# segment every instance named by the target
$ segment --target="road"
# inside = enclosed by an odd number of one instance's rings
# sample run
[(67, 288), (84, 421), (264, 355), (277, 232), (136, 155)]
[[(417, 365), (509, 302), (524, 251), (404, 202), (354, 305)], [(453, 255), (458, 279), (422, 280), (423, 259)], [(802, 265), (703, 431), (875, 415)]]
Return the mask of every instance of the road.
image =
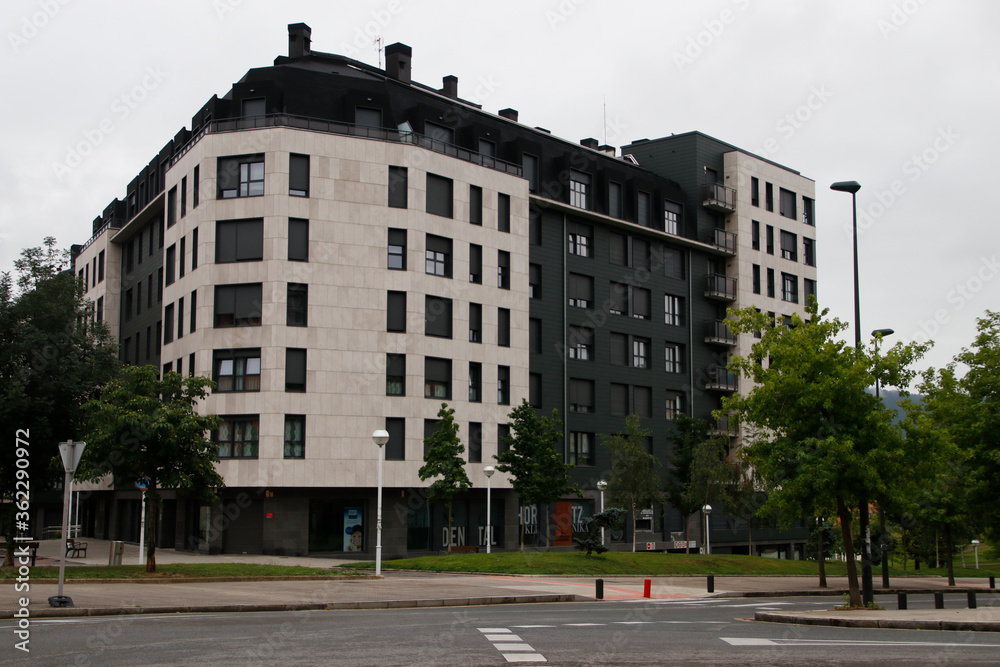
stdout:
[[(800, 664), (912, 664), (964, 665), (1000, 663), (1000, 634), (984, 633), (855, 629), (758, 623), (749, 620), (757, 610), (825, 609), (838, 604), (835, 598), (752, 598), (672, 600), (359, 611), (152, 615), (31, 621), (30, 656), (12, 649), (14, 622), (0, 621), (0, 634), (9, 645), (0, 650), (0, 665), (17, 664), (72, 666), (165, 665), (436, 665), (503, 665), (511, 662), (562, 665), (652, 665), (694, 661), (714, 665)], [(946, 605), (959, 606), (959, 596), (950, 596)], [(926, 601), (911, 597), (911, 609)]]

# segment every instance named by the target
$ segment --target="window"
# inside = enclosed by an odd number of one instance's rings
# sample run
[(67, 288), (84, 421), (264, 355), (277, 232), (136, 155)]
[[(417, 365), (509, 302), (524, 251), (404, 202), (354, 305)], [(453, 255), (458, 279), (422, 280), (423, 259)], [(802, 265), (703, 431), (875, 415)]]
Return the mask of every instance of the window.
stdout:
[(681, 345), (674, 343), (667, 343), (665, 346), (665, 371), (668, 373), (683, 373), (683, 349)]
[(219, 157), (218, 162), (218, 198), (223, 199), (242, 197), (259, 196), (264, 195), (264, 158), (262, 154), (237, 157)]
[(540, 183), (539, 162), (537, 156), (525, 153), (522, 156), (522, 171), (523, 175), (528, 181), (529, 188), (530, 192), (538, 192)]
[(258, 261), (263, 259), (263, 219), (247, 219), (241, 220), (217, 221), (216, 226), (216, 248), (215, 259), (216, 263), (225, 263), (245, 261)]
[(297, 197), (309, 197), (310, 168), (310, 157), (307, 155), (291, 154), (289, 164), (289, 195)]
[(362, 107), (359, 106), (355, 108), (355, 124), (359, 126), (368, 127), (379, 129), (382, 128), (382, 109)]
[(305, 422), (306, 418), (305, 415), (285, 415), (284, 426), (284, 458), (304, 458)]
[(164, 271), (162, 267), (160, 267), (157, 272), (157, 304), (162, 302), (164, 283)]
[(668, 391), (666, 396), (665, 409), (665, 419), (669, 421), (675, 420), (678, 414), (682, 412), (683, 408), (683, 393)]
[[(177, 189), (176, 186), (169, 190), (167, 198), (167, 209), (166, 214), (167, 218), (166, 223), (168, 228), (172, 227), (177, 222)], [(141, 263), (141, 239), (137, 246), (139, 253), (139, 260)]]
[(510, 253), (506, 251), (500, 250), (498, 252), (498, 288), (509, 290), (510, 288)]
[(568, 451), (568, 464), (576, 466), (592, 466), (595, 464), (594, 457), (594, 433), (572, 432), (569, 434)]
[(197, 290), (193, 290), (190, 295), (190, 327), (189, 332), (194, 333), (196, 329), (197, 298)]
[(405, 396), (406, 376), (406, 354), (393, 354), (391, 353), (386, 355), (386, 396)]
[(406, 332), (406, 292), (398, 291), (389, 291), (387, 294), (387, 332)]
[(177, 339), (182, 338), (184, 334), (184, 298), (182, 297), (178, 299), (177, 306)]
[(642, 418), (652, 418), (652, 388), (644, 386), (633, 386), (633, 413)]
[(782, 273), (782, 300), (787, 302), (798, 303), (798, 280), (797, 276), (790, 274)]
[(260, 326), (262, 321), (262, 283), (257, 283), (245, 284), (221, 285), (215, 286), (214, 324), (215, 328), (246, 326)]
[(469, 261), (469, 282), (477, 284), (482, 284), (482, 246), (477, 244), (470, 244)]
[(529, 318), (529, 353), (539, 354), (542, 353), (542, 320), (538, 318)]
[(628, 337), (626, 334), (614, 333), (610, 333), (610, 354), (609, 358), (612, 365), (623, 366), (627, 366), (629, 358), (628, 355)]
[(810, 296), (816, 298), (816, 281), (811, 279), (805, 278), (803, 281), (804, 293), (804, 297), (807, 302)]
[(542, 245), (542, 233), (540, 219), (540, 213), (537, 211), (531, 211), (529, 208), (529, 245), (540, 246)]
[(540, 299), (542, 294), (541, 290), (542, 274), (541, 265), (537, 264), (529, 264), (529, 299)]
[(425, 133), (431, 140), (454, 144), (454, 129), (440, 125), (427, 121), (424, 124)]
[(251, 118), (257, 116), (262, 116), (266, 114), (266, 102), (265, 98), (250, 98), (241, 100), (242, 117)]
[(192, 230), (191, 269), (194, 270), (198, 267), (198, 262), (199, 231), (197, 227)]
[(797, 235), (783, 230), (781, 230), (780, 233), (781, 255), (783, 259), (787, 259), (793, 261), (797, 261)]
[(96, 304), (96, 321), (104, 321), (104, 296), (98, 298)]
[(478, 151), (481, 155), (494, 158), (496, 150), (496, 143), (492, 141), (481, 138), (478, 141)]
[(767, 296), (773, 298), (775, 295), (775, 276), (774, 269), (769, 268), (766, 270), (767, 288)]
[(816, 266), (815, 247), (815, 240), (804, 237), (803, 239), (804, 263), (809, 266)]
[(497, 401), (499, 405), (510, 405), (510, 367), (501, 365), (497, 370)]
[(774, 230), (773, 226), (767, 224), (766, 229), (766, 250), (767, 254), (774, 255)]
[(405, 418), (400, 418), (388, 417), (385, 421), (385, 429), (389, 435), (389, 439), (384, 447), (385, 451), (385, 460), (405, 460)]
[(161, 351), (162, 341), (162, 321), (158, 321), (156, 324), (156, 335), (155, 339), (156, 351), (156, 355), (159, 355)]
[(635, 368), (649, 368), (650, 340), (645, 338), (633, 337), (632, 342), (632, 366)]
[(300, 348), (286, 348), (285, 371), (285, 392), (306, 392), (306, 357), (307, 353), (306, 349)]
[(286, 326), (294, 326), (303, 327), (307, 326), (308, 321), (307, 317), (308, 313), (308, 285), (299, 283), (288, 283), (287, 288), (286, 321)]
[(257, 458), (258, 454), (259, 432), (259, 415), (248, 415), (246, 416), (222, 416), (223, 422), (213, 433), (213, 441), (217, 444), (219, 458)]
[(199, 205), (200, 195), (200, 165), (195, 165), (193, 170), (192, 189), (192, 207), (195, 208)]
[(388, 229), (388, 254), (387, 267), (392, 270), (406, 270), (407, 229)]
[(99, 253), (98, 258), (97, 273), (98, 271), (97, 279), (98, 284), (103, 281), (105, 272), (105, 251), (101, 250)]
[(665, 324), (675, 326), (680, 326), (682, 322), (683, 303), (682, 298), (674, 295), (666, 294), (664, 302), (665, 318)]
[(147, 309), (152, 307), (153, 291), (153, 275), (151, 274), (147, 276), (147, 303), (146, 305)]
[(174, 339), (174, 330), (173, 326), (174, 322), (174, 312), (175, 306), (171, 303), (164, 308), (164, 333), (163, 343), (166, 344), (171, 343)]
[(590, 380), (571, 378), (569, 380), (569, 412), (582, 413), (594, 413), (594, 382)]
[(664, 203), (664, 232), (678, 236), (680, 233), (679, 229), (680, 223), (681, 205), (666, 200)]
[(635, 238), (631, 238), (631, 258), (630, 267), (638, 269), (649, 269), (651, 257), (649, 242), (643, 239)]
[(425, 458), (429, 450), (428, 439), (432, 437), (437, 430), (438, 422), (436, 419), (424, 419), (424, 426), (423, 453)]
[(175, 281), (176, 259), (176, 244), (173, 244), (167, 248), (164, 264), (165, 274), (165, 285), (170, 285)]
[(807, 197), (802, 197), (803, 207), (803, 223), (811, 226), (815, 226), (814, 205), (814, 200)]
[(568, 250), (569, 254), (584, 257), (590, 257), (591, 253), (593, 232), (590, 226), (577, 222), (568, 222)]
[(760, 250), (760, 225), (759, 221), (753, 220), (752, 223), (752, 234), (751, 232), (752, 248), (754, 250)]
[(609, 235), (609, 262), (614, 265), (621, 266), (628, 266), (628, 237), (622, 234), (611, 232)]
[[(125, 244), (125, 257), (126, 273), (130, 273), (133, 268), (133, 261), (134, 255), (133, 246), (131, 242)], [(82, 274), (80, 277), (82, 281)]]
[(468, 458), (469, 463), (482, 463), (482, 424), (478, 422), (469, 422), (468, 449), (469, 453)]
[(482, 364), (478, 362), (469, 362), (468, 392), (468, 401), (478, 403), (482, 402)]
[(180, 216), (183, 218), (186, 214), (187, 206), (186, 208), (187, 192), (187, 176), (182, 177), (181, 183), (180, 198)]
[(470, 303), (469, 308), (469, 342), (482, 343), (482, 308), (481, 304), (475, 303)]
[(406, 167), (393, 166), (389, 166), (388, 171), (388, 207), (407, 209), (408, 205), (408, 171)]
[(625, 384), (611, 383), (610, 388), (610, 394), (609, 411), (612, 416), (625, 416), (629, 414), (629, 386)]
[(543, 384), (542, 375), (539, 373), (529, 373), (529, 395), (528, 402), (531, 407), (538, 408), (542, 408)]
[(619, 219), (623, 218), (623, 188), (622, 184), (611, 181), (608, 186), (608, 215)]
[(433, 174), (426, 173), (426, 209), (427, 213), (449, 218), (453, 217), (453, 180)]
[(506, 194), (500, 193), (498, 195), (498, 203), (497, 207), (498, 213), (498, 231), (510, 233), (510, 196)]
[(583, 361), (588, 361), (593, 359), (594, 340), (594, 329), (589, 327), (575, 326), (570, 325), (568, 329), (568, 354), (569, 358)]
[(681, 251), (673, 248), (663, 248), (662, 255), (666, 278), (679, 279), (684, 279), (684, 259)]
[(585, 275), (570, 273), (568, 277), (568, 305), (581, 308), (591, 308), (593, 301), (593, 278)]
[(430, 357), (425, 357), (425, 367), (424, 371), (425, 379), (425, 398), (451, 399), (451, 369), (452, 361), (449, 359)]
[(498, 453), (502, 453), (510, 449), (510, 424), (497, 424), (497, 433)]
[(125, 294), (124, 307), (124, 317), (125, 321), (129, 321), (132, 319), (133, 301), (133, 289), (128, 289)]
[(779, 188), (779, 215), (793, 219), (797, 219), (797, 197), (795, 193), (783, 188)]
[(761, 269), (760, 265), (754, 264), (752, 266), (752, 276), (753, 294), (761, 294)]
[(452, 274), (451, 270), (452, 240), (444, 237), (427, 234), (426, 239), (425, 262), (425, 271), (428, 274), (451, 278)]
[(288, 260), (307, 262), (309, 259), (309, 221), (304, 219), (290, 218), (288, 224)]
[(765, 206), (767, 211), (773, 212), (774, 208), (773, 195), (773, 185), (767, 181), (765, 184)]
[(588, 209), (587, 195), (591, 180), (590, 175), (579, 171), (571, 170), (569, 178), (570, 194), (570, 205), (583, 209)]
[(640, 191), (637, 197), (637, 208), (636, 223), (647, 228), (651, 226), (650, 215), (651, 217), (651, 196), (649, 193)]
[[(193, 378), (195, 374), (195, 353), (190, 353), (188, 359), (188, 375)], [(138, 356), (138, 349), (137, 354)]]
[(184, 277), (186, 270), (186, 237), (182, 236), (180, 240), (179, 257), (179, 277)]
[(482, 226), (483, 221), (483, 195), (482, 188), (474, 185), (470, 185), (469, 200), (469, 223)]
[(497, 341), (498, 346), (506, 347), (510, 347), (510, 310), (506, 308), (498, 308)]
[(756, 177), (751, 177), (751, 204), (755, 207), (759, 207), (759, 179)]
[(651, 317), (651, 293), (648, 289), (636, 287), (631, 287), (631, 304), (632, 310), (631, 314), (632, 318), (649, 320)]
[(243, 349), (215, 350), (213, 354), (213, 379), (216, 383), (215, 393), (236, 392), (256, 392), (260, 390), (261, 363), (261, 353), (260, 348), (247, 348)]
[(452, 339), (452, 300), (447, 298), (425, 295), (425, 335)]
[(629, 311), (629, 286), (622, 283), (611, 282), (609, 297), (609, 313), (616, 315), (628, 315)]

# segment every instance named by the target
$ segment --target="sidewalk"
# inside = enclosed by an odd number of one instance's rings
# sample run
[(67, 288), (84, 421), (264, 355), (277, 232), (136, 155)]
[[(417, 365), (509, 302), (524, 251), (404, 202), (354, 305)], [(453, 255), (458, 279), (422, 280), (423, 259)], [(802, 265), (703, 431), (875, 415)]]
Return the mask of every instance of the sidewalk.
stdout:
[[(57, 580), (31, 580), (29, 591), (16, 592), (14, 583), (0, 583), (0, 618), (11, 618), (26, 596), (31, 617), (101, 616), (122, 614), (306, 610), (450, 606), (550, 602), (596, 601), (595, 577), (533, 576), (397, 572), (384, 572), (382, 580), (372, 577), (312, 580), (221, 581), (76, 582), (70, 579), (64, 586), (64, 593), (73, 599), (74, 608), (50, 608), (46, 598), (57, 593)], [(757, 621), (861, 627), (892, 627), (914, 629), (1000, 631), (1000, 605), (1000, 598), (985, 579), (960, 579), (952, 590), (941, 578), (896, 578), (890, 590), (875, 588), (876, 596), (904, 590), (912, 594), (977, 591), (980, 609), (960, 609), (952, 598), (947, 602), (956, 608), (937, 610), (831, 611), (841, 600), (830, 599), (831, 610), (790, 613), (756, 612)], [(709, 597), (741, 597), (818, 595), (839, 596), (848, 589), (846, 578), (828, 577), (829, 589), (819, 589), (816, 577), (763, 577), (715, 576), (715, 593), (707, 593), (707, 577), (651, 577), (651, 600)], [(327, 568), (352, 561), (334, 558), (251, 555), (211, 555), (162, 550), (157, 552), (157, 564), (201, 562), (232, 562), (307, 566)], [(643, 600), (644, 577), (604, 576), (604, 601)], [(106, 541), (88, 539), (88, 557), (67, 560), (67, 570), (82, 565), (107, 565), (110, 546)], [(36, 566), (57, 565), (61, 540), (42, 541)], [(126, 544), (124, 564), (138, 564), (138, 547)]]

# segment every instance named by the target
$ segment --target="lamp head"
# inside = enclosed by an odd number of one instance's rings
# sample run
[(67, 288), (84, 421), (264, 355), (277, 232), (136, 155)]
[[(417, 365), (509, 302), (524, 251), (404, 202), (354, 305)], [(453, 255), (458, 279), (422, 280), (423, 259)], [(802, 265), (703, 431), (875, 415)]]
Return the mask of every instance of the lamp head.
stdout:
[(606, 489), (608, 485), (607, 481), (603, 480), (599, 480), (596, 485), (598, 490), (602, 491), (606, 490)]
[(830, 186), (832, 190), (837, 191), (855, 193), (861, 189), (861, 185), (856, 181), (842, 181), (834, 183)]
[(389, 439), (389, 435), (387, 431), (380, 429), (373, 432), (372, 437), (373, 442), (380, 448), (386, 444)]
[(707, 504), (702, 507), (702, 510), (706, 515), (711, 513), (712, 511), (712, 506), (708, 504)]
[(884, 329), (877, 329), (871, 332), (872, 337), (879, 336), (885, 337), (891, 335), (895, 333), (893, 329), (886, 328)]
[(495, 471), (495, 467), (491, 465), (488, 465), (484, 467), (483, 471), (487, 478), (491, 478)]

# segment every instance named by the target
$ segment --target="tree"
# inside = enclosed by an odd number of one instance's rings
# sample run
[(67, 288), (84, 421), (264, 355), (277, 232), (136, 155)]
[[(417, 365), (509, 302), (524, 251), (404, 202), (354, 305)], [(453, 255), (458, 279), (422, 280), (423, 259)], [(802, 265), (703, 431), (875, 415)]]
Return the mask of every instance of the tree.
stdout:
[(452, 506), (454, 496), (469, 489), (472, 485), (466, 473), (464, 460), (461, 455), (466, 450), (458, 436), (459, 426), (454, 421), (454, 410), (448, 407), (447, 403), (442, 403), (438, 416), (439, 420), (436, 431), (425, 439), (424, 465), (419, 470), (419, 476), (422, 481), (432, 477), (441, 477), (432, 483), (429, 489), (428, 497), (431, 502), (443, 502), (447, 511), (448, 523), (447, 552), (451, 553), (451, 538), (453, 521)]
[(660, 464), (657, 458), (647, 451), (647, 443), (652, 431), (642, 428), (638, 415), (633, 414), (626, 417), (626, 432), (611, 436), (601, 435), (601, 443), (612, 451), (611, 470), (608, 480), (608, 490), (611, 503), (615, 505), (621, 505), (631, 509), (633, 528), (633, 553), (636, 549), (636, 528), (638, 507), (648, 507), (662, 498)]
[[(511, 433), (503, 438), (506, 449), (493, 457), (498, 461), (497, 469), (510, 475), (512, 488), (518, 495), (522, 506), (547, 505), (569, 494), (583, 495), (577, 485), (570, 480), (569, 473), (573, 466), (566, 463), (557, 446), (562, 441), (562, 423), (557, 410), (553, 410), (551, 417), (540, 417), (527, 401), (523, 402), (509, 413)], [(520, 548), (524, 549), (524, 522), (521, 521)]]
[(126, 366), (105, 388), (98, 399), (88, 402), (84, 407), (89, 416), (88, 445), (81, 463), (79, 476), (96, 481), (110, 472), (116, 485), (131, 486), (141, 479), (146, 479), (147, 515), (147, 572), (156, 572), (155, 549), (155, 521), (161, 501), (160, 489), (181, 489), (207, 500), (214, 498), (214, 490), (225, 485), (214, 464), (218, 461), (217, 445), (207, 437), (207, 432), (223, 422), (218, 416), (197, 414), (196, 406), (215, 385), (210, 379), (198, 376), (185, 377), (175, 372), (168, 372), (160, 380), (157, 367), (148, 366)]
[[(15, 262), (17, 281), (7, 272), (0, 274), (0, 420), (13, 436), (15, 431), (23, 429), (29, 452), (27, 475), (33, 495), (54, 487), (63, 481), (62, 465), (53, 465), (59, 458), (57, 443), (68, 440), (81, 440), (84, 432), (85, 416), (81, 408), (118, 370), (117, 346), (103, 323), (92, 321), (92, 311), (79, 280), (66, 270), (69, 254), (56, 248), (55, 238), (47, 237), (43, 248), (27, 248)], [(0, 447), (0, 501), (14, 500), (16, 469), (16, 447)], [(0, 524), (13, 527), (15, 504), (7, 502), (7, 513)], [(13, 565), (13, 540), (8, 539), (4, 565)]]
[(588, 557), (594, 552), (601, 554), (608, 551), (601, 538), (601, 529), (609, 529), (623, 520), (627, 512), (621, 508), (609, 508), (584, 520), (588, 531), (587, 538), (574, 538), (574, 544), (580, 551), (585, 551)]
[[(827, 310), (820, 313), (812, 300), (806, 321), (795, 315), (790, 327), (771, 325), (767, 317), (751, 308), (733, 312), (732, 330), (738, 333), (764, 332), (748, 357), (734, 357), (729, 367), (754, 383), (749, 392), (724, 398), (722, 412), (736, 414), (740, 422), (751, 427), (742, 455), (747, 464), (753, 465), (771, 490), (764, 509), (776, 512), (785, 524), (798, 517), (814, 516), (826, 506), (835, 506), (840, 522), (846, 553), (855, 553), (851, 527), (853, 514), (862, 499), (893, 497), (912, 473), (912, 464), (900, 431), (892, 425), (892, 413), (866, 389), (874, 384), (875, 365), (865, 349), (847, 345), (837, 337), (848, 325), (836, 319), (826, 319)], [(880, 355), (878, 373), (884, 384), (905, 388), (913, 374), (907, 367), (923, 353), (927, 346), (898, 344)], [(854, 558), (848, 557), (847, 564), (851, 605), (862, 605)]]

